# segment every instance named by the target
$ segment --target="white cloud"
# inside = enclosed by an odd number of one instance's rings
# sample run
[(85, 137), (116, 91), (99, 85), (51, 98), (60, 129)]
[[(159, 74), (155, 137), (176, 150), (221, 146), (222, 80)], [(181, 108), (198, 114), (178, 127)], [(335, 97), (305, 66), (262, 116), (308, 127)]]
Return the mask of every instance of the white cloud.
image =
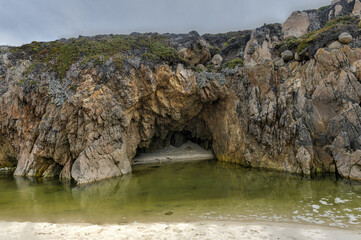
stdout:
[(90, 35), (108, 33), (116, 34), (136, 32), (188, 32), (193, 29), (202, 33), (211, 32), (211, 33), (232, 31), (254, 28), (265, 23), (283, 22), (289, 16), (293, 10), (298, 10), (314, 8), (330, 4), (331, 0), (236, 0), (124, 0), (13, 0), (0, 0), (0, 44), (7, 44), (16, 45), (33, 41), (53, 40), (63, 37), (72, 37), (80, 35)]

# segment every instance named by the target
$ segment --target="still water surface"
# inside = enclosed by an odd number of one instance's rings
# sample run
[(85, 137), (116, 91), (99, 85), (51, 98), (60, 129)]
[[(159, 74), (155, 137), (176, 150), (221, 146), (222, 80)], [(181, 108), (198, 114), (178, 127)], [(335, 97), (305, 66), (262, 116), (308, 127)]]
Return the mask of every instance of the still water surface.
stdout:
[(253, 170), (241, 168), (235, 165), (220, 163), (213, 161), (141, 166), (136, 166), (132, 175), (85, 186), (73, 186), (55, 181), (44, 181), (24, 178), (0, 177), (0, 221), (45, 221), (58, 223), (63, 222), (84, 222), (97, 224), (138, 222), (224, 220), (247, 221), (266, 221), (307, 223), (351, 229), (361, 229), (361, 184), (328, 177), (309, 179), (299, 176), (268, 171)]

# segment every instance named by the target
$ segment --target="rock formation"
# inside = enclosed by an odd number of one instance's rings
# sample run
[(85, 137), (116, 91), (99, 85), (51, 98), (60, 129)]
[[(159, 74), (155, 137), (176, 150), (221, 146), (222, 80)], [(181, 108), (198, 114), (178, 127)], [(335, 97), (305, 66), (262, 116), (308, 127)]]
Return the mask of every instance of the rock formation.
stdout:
[(284, 38), (293, 37), (300, 37), (308, 32), (320, 29), (322, 27), (329, 21), (336, 18), (347, 15), (356, 16), (360, 16), (361, 12), (361, 0), (333, 0), (330, 6), (325, 6), (315, 10), (296, 11), (292, 13), (288, 19), (283, 23), (282, 28)]
[[(192, 140), (206, 149), (212, 149), (218, 160), (232, 162), (248, 167), (258, 167), (310, 175), (325, 173), (333, 173), (348, 179), (361, 180), (361, 41), (359, 35), (359, 19), (357, 15), (358, 2), (342, 0), (322, 9), (293, 14), (285, 24), (272, 24), (250, 31), (200, 35), (194, 31), (187, 34), (132, 34), (127, 36), (109, 35), (62, 40), (45, 43), (34, 42), (20, 47), (0, 48), (0, 167), (16, 167), (14, 175), (71, 179), (81, 184), (130, 173), (132, 160), (136, 154), (163, 148), (176, 142)], [(348, 41), (336, 42), (344, 31), (349, 34)]]

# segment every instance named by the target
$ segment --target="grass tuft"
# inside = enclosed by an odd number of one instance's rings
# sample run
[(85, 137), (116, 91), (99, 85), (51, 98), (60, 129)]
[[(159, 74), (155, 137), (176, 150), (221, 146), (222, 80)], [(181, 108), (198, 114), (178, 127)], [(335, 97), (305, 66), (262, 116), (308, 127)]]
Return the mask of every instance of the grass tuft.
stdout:
[(238, 58), (234, 59), (230, 61), (229, 61), (222, 65), (222, 68), (226, 68), (233, 69), (237, 66), (238, 66), (242, 67), (243, 65), (243, 60), (241, 58)]

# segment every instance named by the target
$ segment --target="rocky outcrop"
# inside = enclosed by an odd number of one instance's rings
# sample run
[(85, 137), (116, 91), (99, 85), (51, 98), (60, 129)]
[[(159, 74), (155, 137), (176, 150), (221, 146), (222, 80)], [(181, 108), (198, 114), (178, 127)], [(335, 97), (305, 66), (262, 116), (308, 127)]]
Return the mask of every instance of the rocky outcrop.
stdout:
[(361, 4), (360, 0), (335, 0), (328, 6), (322, 7), (316, 10), (294, 11), (289, 17), (283, 24), (282, 27), (283, 34), (285, 39), (291, 37), (300, 37), (311, 31), (318, 30), (326, 26), (327, 22), (336, 18), (347, 15), (356, 16), (360, 16), (361, 12)]
[[(17, 48), (0, 48), (0, 167), (16, 167), (15, 175), (71, 179), (80, 184), (131, 173), (132, 159), (139, 153), (148, 152), (191, 140), (206, 149), (211, 149), (218, 160), (232, 162), (248, 167), (268, 168), (308, 175), (335, 173), (345, 178), (361, 180), (360, 154), (361, 150), (361, 50), (358, 46), (358, 20), (352, 17), (346, 21), (339, 19), (310, 37), (281, 41), (284, 33), (280, 24), (265, 25), (252, 31), (234, 32), (228, 34), (200, 35), (194, 31), (187, 34), (133, 34), (129, 36), (109, 36), (83, 37), (46, 43), (33, 43)], [(341, 33), (346, 31), (352, 35), (352, 42), (344, 45), (337, 41)]]
[(308, 32), (308, 30), (310, 26), (310, 19), (307, 14), (308, 13), (304, 12), (297, 11), (292, 13), (292, 14), (282, 26), (282, 30), (284, 34), (284, 38), (287, 38), (292, 36), (295, 37), (300, 37)]
[(279, 43), (282, 38), (281, 24), (270, 24), (256, 29), (252, 31), (251, 37), (246, 46), (244, 52), (244, 58), (247, 66), (254, 66), (258, 64), (262, 64), (266, 61), (272, 60), (272, 49), (274, 48), (275, 44)]
[(194, 66), (198, 64), (203, 64), (210, 60), (211, 56), (210, 52), (209, 51), (209, 46), (207, 42), (203, 39), (199, 39), (191, 48), (184, 48), (179, 51), (179, 55), (181, 59), (187, 63), (192, 66)]
[(301, 38), (290, 37), (278, 43), (275, 43), (273, 50), (273, 57), (281, 56), (282, 52), (289, 50), (293, 53), (297, 53), (301, 61), (302, 60), (309, 60), (310, 58), (314, 58), (316, 52), (321, 48), (329, 47), (337, 49), (341, 46), (334, 42), (340, 40), (354, 48), (361, 47), (361, 41), (359, 36), (360, 26), (359, 27), (360, 20), (358, 17), (350, 16), (343, 16), (327, 22), (327, 24), (322, 28), (315, 31), (310, 32), (300, 37)]
[[(338, 171), (341, 176), (347, 178), (354, 180), (361, 180), (360, 176), (361, 166), (361, 150), (357, 149), (358, 150), (352, 150), (351, 144), (347, 133), (342, 131), (335, 140), (332, 146), (332, 151), (334, 155)], [(361, 140), (359, 137), (358, 141)]]

